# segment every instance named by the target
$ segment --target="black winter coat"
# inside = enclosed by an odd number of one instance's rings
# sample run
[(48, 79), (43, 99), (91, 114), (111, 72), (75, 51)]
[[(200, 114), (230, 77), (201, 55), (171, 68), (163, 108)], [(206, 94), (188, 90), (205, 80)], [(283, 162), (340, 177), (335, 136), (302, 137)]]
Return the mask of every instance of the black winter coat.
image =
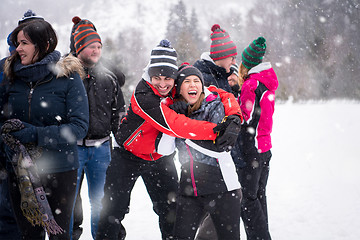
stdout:
[(93, 68), (89, 69), (85, 69), (86, 76), (83, 82), (88, 96), (90, 121), (89, 128), (86, 139), (100, 139), (110, 135), (111, 132), (115, 133), (119, 127), (121, 115), (125, 112), (125, 104), (123, 95), (119, 84), (115, 75), (100, 63)]

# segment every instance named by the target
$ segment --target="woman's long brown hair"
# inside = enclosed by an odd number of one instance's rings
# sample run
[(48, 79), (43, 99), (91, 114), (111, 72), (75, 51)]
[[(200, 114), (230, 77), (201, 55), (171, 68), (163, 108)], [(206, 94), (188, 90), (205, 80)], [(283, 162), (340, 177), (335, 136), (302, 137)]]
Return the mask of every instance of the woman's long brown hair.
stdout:
[[(23, 31), (25, 36), (31, 41), (31, 43), (35, 45), (35, 55), (37, 54), (38, 58), (37, 61), (41, 60), (48, 54), (54, 51), (57, 45), (57, 37), (55, 32), (50, 23), (44, 20), (34, 20), (21, 24), (15, 28), (11, 35), (10, 39), (13, 44), (17, 47), (18, 45), (17, 40), (18, 32)], [(4, 67), (4, 74), (9, 81), (12, 82), (14, 78), (14, 65), (16, 60), (20, 59), (20, 57), (16, 50), (5, 62)]]

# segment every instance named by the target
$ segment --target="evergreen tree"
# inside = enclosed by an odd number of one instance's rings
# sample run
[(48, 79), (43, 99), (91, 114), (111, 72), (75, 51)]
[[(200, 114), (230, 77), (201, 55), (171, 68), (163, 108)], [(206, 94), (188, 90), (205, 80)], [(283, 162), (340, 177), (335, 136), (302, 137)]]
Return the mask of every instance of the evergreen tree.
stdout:
[(255, 4), (256, 8), (249, 12), (246, 32), (250, 35), (254, 28), (268, 40), (268, 52), (265, 58), (272, 62), (278, 75), (280, 84), (277, 93), (278, 98), (286, 99), (292, 95), (296, 100), (309, 99), (329, 99), (335, 97), (352, 97), (359, 98), (360, 90), (360, 82), (355, 80), (360, 73), (359, 63), (360, 59), (359, 16), (359, 7), (357, 1), (349, 0), (344, 1), (302, 0), (278, 1), (271, 0)]
[(181, 33), (185, 31), (187, 27), (188, 20), (187, 19), (186, 7), (182, 0), (179, 1), (179, 2), (170, 9), (169, 19), (167, 27), (166, 38), (171, 42), (173, 47), (175, 47), (177, 43), (179, 35), (179, 33)]
[(185, 62), (192, 64), (199, 58), (200, 54), (200, 50), (202, 43), (199, 36), (198, 23), (196, 12), (193, 10), (189, 21), (186, 14), (187, 10), (185, 5), (182, 0), (181, 0), (171, 8), (169, 20), (167, 28), (166, 38), (170, 40), (173, 46), (176, 50), (178, 55), (178, 64)]
[(208, 49), (208, 46), (207, 46), (205, 41), (202, 38), (200, 34), (200, 31), (198, 17), (196, 12), (194, 8), (193, 7), (191, 14), (189, 24), (189, 30), (192, 37), (192, 42), (193, 40), (198, 50), (197, 52), (202, 52)]

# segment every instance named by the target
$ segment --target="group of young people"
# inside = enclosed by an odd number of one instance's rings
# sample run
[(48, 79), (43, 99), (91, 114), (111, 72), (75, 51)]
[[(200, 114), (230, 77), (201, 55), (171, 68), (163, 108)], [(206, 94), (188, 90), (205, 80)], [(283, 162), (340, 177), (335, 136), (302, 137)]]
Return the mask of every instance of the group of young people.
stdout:
[[(265, 39), (260, 37), (253, 41), (242, 53), (240, 68), (236, 65), (237, 48), (226, 31), (216, 24), (212, 28), (210, 52), (204, 54), (193, 66), (187, 63), (178, 65), (176, 51), (165, 38), (151, 52), (149, 62), (133, 94), (126, 113), (121, 88), (125, 80), (124, 75), (101, 57), (102, 42), (93, 22), (74, 16), (70, 42), (71, 53), (62, 58), (56, 48), (57, 40), (55, 32), (50, 24), (41, 17), (29, 12), (23, 19), (29, 20), (18, 25), (11, 34), (9, 40), (16, 47), (11, 55), (2, 61), (2, 82), (0, 86), (1, 130), (1, 164), (6, 168), (11, 204), (18, 228), (18, 239), (45, 239), (45, 231), (51, 239), (79, 239), (81, 232), (81, 199), (79, 195), (82, 179), (86, 175), (89, 188), (89, 196), (91, 207), (91, 232), (94, 240), (125, 239), (126, 232), (122, 222), (129, 210), (131, 192), (137, 179), (142, 178), (152, 202), (154, 211), (159, 217), (159, 226), (163, 239), (240, 239), (240, 217), (243, 219), (248, 239), (271, 239), (269, 232), (265, 189), (269, 172), (272, 120), (274, 110), (275, 92), (278, 85), (275, 73), (270, 64), (262, 61), (266, 48)], [(177, 151), (181, 167), (180, 180), (173, 160)], [(0, 237), (2, 233), (3, 218), (0, 214)], [(115, 138), (112, 145), (111, 132)]]

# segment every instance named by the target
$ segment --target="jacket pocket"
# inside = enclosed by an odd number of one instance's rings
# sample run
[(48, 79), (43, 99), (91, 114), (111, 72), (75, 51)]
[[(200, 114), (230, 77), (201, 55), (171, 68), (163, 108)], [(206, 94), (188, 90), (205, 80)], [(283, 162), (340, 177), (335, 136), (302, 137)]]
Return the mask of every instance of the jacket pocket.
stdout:
[(124, 141), (123, 145), (125, 149), (131, 152), (135, 151), (133, 150), (138, 150), (139, 144), (141, 142), (141, 138), (143, 134), (143, 130), (139, 128), (138, 128)]
[(130, 146), (138, 137), (139, 136), (142, 134), (142, 130), (140, 130), (136, 132), (129, 137), (127, 141), (125, 141), (124, 146)]

